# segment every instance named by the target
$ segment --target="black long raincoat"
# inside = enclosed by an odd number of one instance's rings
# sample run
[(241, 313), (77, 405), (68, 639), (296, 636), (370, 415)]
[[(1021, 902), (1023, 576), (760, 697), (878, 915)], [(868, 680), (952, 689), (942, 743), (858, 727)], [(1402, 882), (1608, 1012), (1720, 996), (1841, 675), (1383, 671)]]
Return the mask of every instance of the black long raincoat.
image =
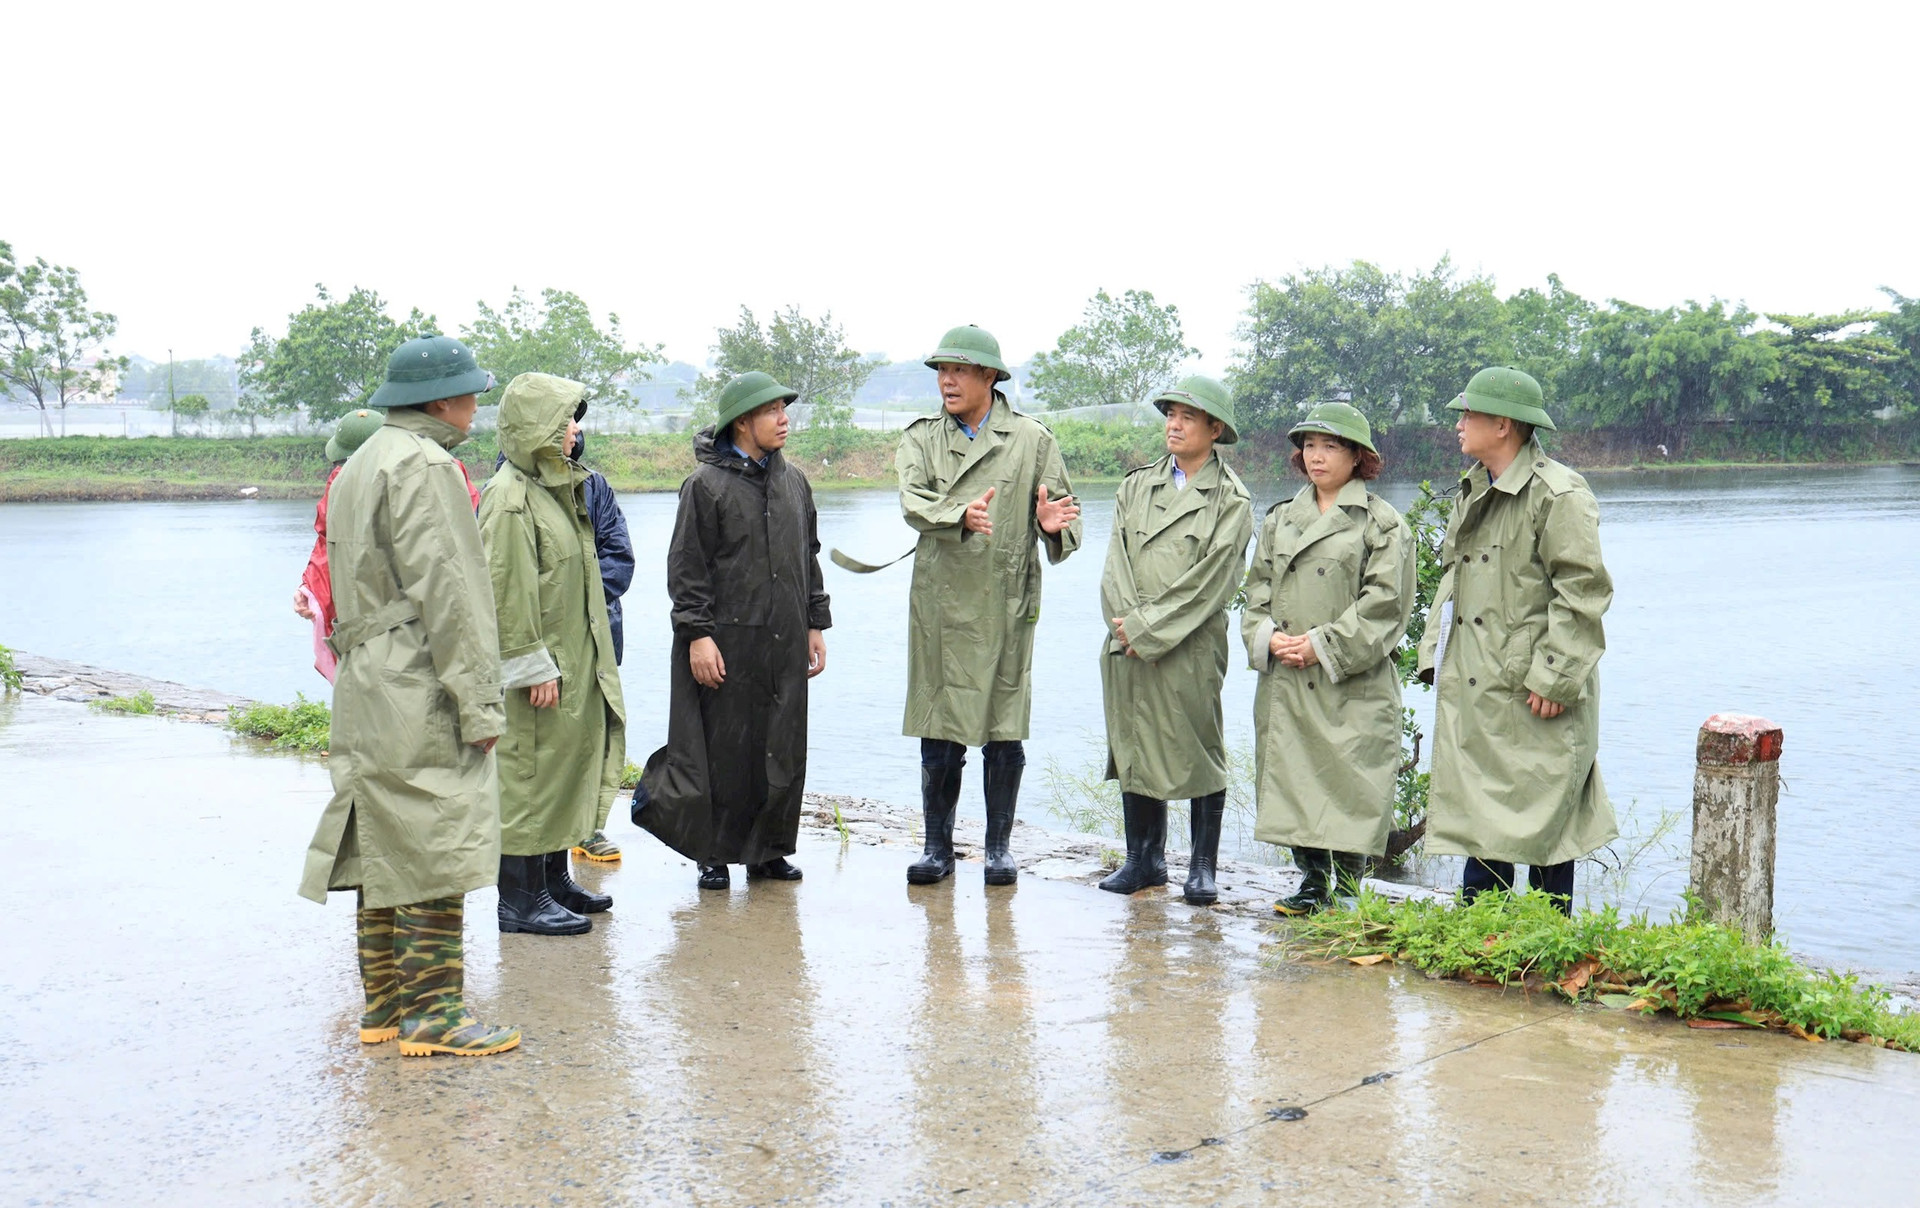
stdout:
[[(817, 518), (807, 479), (775, 450), (764, 467), (745, 458), (707, 428), (695, 438), (696, 471), (683, 483), (668, 559), (668, 590), (673, 603), (668, 742), (647, 761), (643, 785), (649, 801), (634, 820), (674, 850), (702, 864), (760, 863), (795, 852), (807, 757), (808, 630), (830, 628), (831, 618), (818, 560)], [(707, 690), (693, 678), (689, 663), (690, 644), (702, 637), (714, 638), (724, 663), (724, 683)]]

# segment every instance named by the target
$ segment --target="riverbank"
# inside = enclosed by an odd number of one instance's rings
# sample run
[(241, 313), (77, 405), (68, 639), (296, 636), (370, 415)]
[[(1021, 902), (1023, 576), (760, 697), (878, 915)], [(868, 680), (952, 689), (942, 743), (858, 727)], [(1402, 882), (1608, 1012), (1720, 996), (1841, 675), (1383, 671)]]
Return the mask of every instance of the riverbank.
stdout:
[[(196, 500), (234, 498), (317, 498), (329, 472), (321, 438), (277, 437), (216, 439), (74, 437), (0, 441), (0, 502), (110, 500)], [(1904, 420), (1807, 428), (1713, 425), (1658, 439), (1639, 431), (1603, 430), (1546, 434), (1551, 452), (1584, 472), (1619, 472), (1662, 469), (1830, 468), (1920, 461), (1920, 423)], [(801, 432), (795, 434), (786, 453), (818, 490), (891, 487), (899, 432)], [(589, 434), (585, 463), (602, 473), (617, 491), (675, 491), (694, 466), (691, 438), (685, 434)], [(1078, 484), (1110, 483), (1162, 455), (1162, 438), (1157, 427), (1065, 421), (1053, 426), (1070, 474)], [(1392, 478), (1447, 480), (1461, 465), (1452, 431), (1444, 427), (1403, 427), (1380, 432), (1378, 442)], [(1242, 477), (1253, 479), (1284, 478), (1291, 447), (1282, 436), (1252, 435), (1223, 452)], [(477, 483), (491, 476), (499, 450), (493, 433), (486, 431), (456, 450)]]

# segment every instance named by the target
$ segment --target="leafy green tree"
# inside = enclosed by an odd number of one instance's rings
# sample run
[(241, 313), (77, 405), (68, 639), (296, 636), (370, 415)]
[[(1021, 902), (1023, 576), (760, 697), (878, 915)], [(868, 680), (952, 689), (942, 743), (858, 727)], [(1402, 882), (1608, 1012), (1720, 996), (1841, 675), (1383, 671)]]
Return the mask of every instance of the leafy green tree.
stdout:
[(189, 421), (197, 424), (210, 411), (211, 405), (206, 396), (196, 393), (190, 393), (174, 400), (170, 408), (177, 433), (177, 424), (180, 417), (186, 417)]
[(1889, 288), (1881, 287), (1895, 307), (1885, 314), (1878, 326), (1879, 332), (1891, 341), (1898, 351), (1897, 357), (1887, 370), (1893, 393), (1893, 403), (1909, 414), (1920, 406), (1920, 298), (1907, 297)]
[(127, 366), (127, 358), (107, 355), (104, 346), (118, 328), (113, 314), (90, 309), (86, 293), (74, 268), (54, 265), (37, 256), (31, 264), (19, 265), (11, 244), (0, 240), (0, 392), (21, 396), (40, 411), (43, 430), (51, 431), (47, 415), (50, 406), (64, 412), (69, 403), (87, 395), (104, 396), (111, 392), (116, 375)]
[(1148, 290), (1128, 290), (1117, 300), (1100, 288), (1088, 303), (1080, 323), (1059, 336), (1054, 350), (1034, 357), (1031, 381), (1037, 397), (1050, 409), (1116, 404), (1137, 410), (1174, 379), (1184, 361), (1201, 353), (1186, 345), (1176, 305), (1159, 305)]
[(1505, 303), (1508, 333), (1512, 348), (1511, 364), (1531, 374), (1540, 384), (1550, 409), (1560, 394), (1560, 378), (1578, 356), (1581, 340), (1594, 320), (1598, 309), (1589, 301), (1567, 289), (1557, 274), (1549, 274), (1545, 292), (1529, 287), (1510, 296)]
[(1647, 434), (1668, 434), (1677, 448), (1686, 427), (1711, 417), (1739, 415), (1761, 403), (1764, 388), (1779, 373), (1776, 349), (1748, 332), (1757, 318), (1741, 304), (1729, 309), (1717, 299), (1706, 307), (1690, 301), (1684, 307), (1655, 310), (1615, 300), (1596, 314), (1581, 338), (1578, 356), (1560, 378), (1570, 415), (1595, 424), (1637, 427)]
[(1242, 416), (1251, 430), (1279, 431), (1313, 404), (1332, 397), (1349, 400), (1377, 426), (1431, 419), (1477, 369), (1510, 360), (1514, 351), (1508, 315), (1490, 280), (1482, 275), (1460, 279), (1446, 257), (1430, 271), (1406, 278), (1360, 260), (1343, 269), (1327, 267), (1289, 275), (1276, 283), (1256, 282), (1239, 333), (1243, 355), (1231, 372)]
[(1759, 338), (1773, 346), (1778, 355), (1778, 374), (1766, 391), (1768, 409), (1781, 419), (1858, 418), (1887, 406), (1896, 397), (1891, 373), (1898, 371), (1903, 351), (1895, 338), (1875, 328), (1895, 316), (1882, 312), (1858, 310), (1832, 315), (1768, 314), (1768, 319), (1785, 330), (1761, 332)]
[(537, 305), (515, 286), (506, 305), (499, 312), (480, 302), (476, 322), (461, 330), (483, 367), (493, 372), (502, 386), (523, 372), (543, 372), (585, 383), (598, 402), (625, 406), (633, 402), (626, 383), (648, 380), (644, 365), (664, 362), (660, 345), (627, 347), (618, 314), (609, 313), (604, 332), (595, 322), (591, 308), (575, 293), (545, 288)]
[(335, 300), (323, 284), (316, 286), (317, 300), (289, 317), (286, 335), (277, 339), (257, 326), (240, 361), (241, 413), (250, 418), (304, 412), (313, 423), (327, 422), (364, 405), (384, 379), (388, 357), (405, 340), (438, 332), (437, 320), (414, 308), (404, 320), (396, 321), (387, 314), (387, 304), (372, 290), (356, 286), (346, 298)]
[(805, 317), (795, 305), (777, 312), (765, 327), (744, 304), (736, 326), (718, 329), (712, 350), (712, 372), (701, 375), (695, 385), (695, 421), (702, 424), (713, 422), (717, 401), (727, 382), (742, 373), (762, 371), (799, 393), (793, 404), (810, 406), (809, 425), (825, 428), (851, 428), (852, 399), (873, 372), (888, 362), (866, 357), (846, 344), (843, 328), (826, 312), (817, 320)]

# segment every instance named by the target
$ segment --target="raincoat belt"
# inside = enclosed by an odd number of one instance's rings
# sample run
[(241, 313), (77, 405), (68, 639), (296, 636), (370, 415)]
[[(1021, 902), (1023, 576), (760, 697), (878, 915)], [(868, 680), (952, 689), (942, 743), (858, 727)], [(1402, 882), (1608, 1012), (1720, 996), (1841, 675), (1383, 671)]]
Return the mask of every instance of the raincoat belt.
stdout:
[(344, 658), (349, 650), (371, 639), (419, 617), (418, 609), (410, 599), (404, 597), (376, 609), (367, 616), (338, 624), (326, 641), (337, 658)]

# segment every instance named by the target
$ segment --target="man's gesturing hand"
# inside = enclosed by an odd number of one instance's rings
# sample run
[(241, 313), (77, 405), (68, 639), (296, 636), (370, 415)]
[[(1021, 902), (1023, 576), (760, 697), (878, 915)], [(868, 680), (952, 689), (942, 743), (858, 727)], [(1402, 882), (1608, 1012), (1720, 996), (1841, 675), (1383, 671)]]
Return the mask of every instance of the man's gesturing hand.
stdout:
[(1049, 535), (1056, 535), (1080, 516), (1080, 509), (1074, 497), (1070, 495), (1061, 496), (1058, 500), (1050, 501), (1047, 485), (1043, 484), (1037, 490), (1036, 518), (1042, 531)]
[(966, 510), (963, 527), (967, 530), (985, 535), (991, 535), (992, 526), (988, 510), (988, 505), (995, 495), (996, 488), (989, 488), (983, 496), (969, 504)]

